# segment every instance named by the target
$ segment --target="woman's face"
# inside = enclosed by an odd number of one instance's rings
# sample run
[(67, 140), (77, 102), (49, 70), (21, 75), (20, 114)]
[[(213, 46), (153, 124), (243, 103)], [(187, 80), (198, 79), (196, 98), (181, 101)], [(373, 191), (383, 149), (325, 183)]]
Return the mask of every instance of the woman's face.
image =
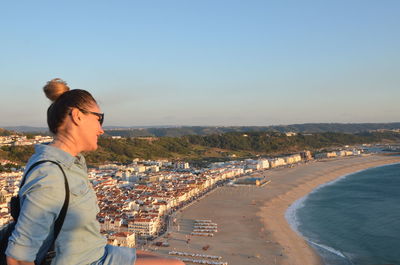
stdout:
[[(82, 125), (81, 134), (82, 151), (93, 151), (97, 149), (98, 145), (97, 146), (98, 137), (104, 133), (102, 126), (100, 122), (100, 117), (94, 113), (100, 113), (100, 108), (96, 105), (91, 105), (80, 111), (83, 113), (82, 118), (83, 116), (83, 121)], [(90, 112), (95, 112), (91, 114)]]

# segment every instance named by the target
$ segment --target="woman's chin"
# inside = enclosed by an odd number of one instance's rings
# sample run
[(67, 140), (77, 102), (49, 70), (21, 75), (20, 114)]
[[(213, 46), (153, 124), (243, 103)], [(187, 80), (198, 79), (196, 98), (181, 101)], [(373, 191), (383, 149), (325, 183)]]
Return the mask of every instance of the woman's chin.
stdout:
[(92, 148), (91, 152), (92, 151), (94, 151), (98, 149), (98, 147), (97, 142)]

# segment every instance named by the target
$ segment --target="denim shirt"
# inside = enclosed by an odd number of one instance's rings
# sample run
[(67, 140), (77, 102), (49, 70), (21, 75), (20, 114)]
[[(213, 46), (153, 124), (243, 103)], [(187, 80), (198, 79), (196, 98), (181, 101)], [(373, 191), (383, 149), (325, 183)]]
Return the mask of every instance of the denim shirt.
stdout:
[[(27, 164), (26, 169), (35, 162), (42, 160), (52, 160), (58, 162), (63, 168), (67, 177), (70, 189), (70, 199), (65, 221), (55, 243), (56, 258), (52, 260), (52, 265), (74, 265), (89, 264), (101, 258), (105, 252), (106, 240), (100, 233), (100, 226), (95, 216), (99, 211), (96, 195), (88, 179), (85, 158), (81, 155), (75, 157), (60, 149), (49, 145), (36, 145), (34, 154)], [(21, 203), (21, 211), (14, 231), (9, 239), (6, 255), (22, 261), (33, 261), (40, 252), (42, 246), (51, 242), (55, 220), (60, 212), (65, 199), (65, 190), (63, 174), (57, 165), (50, 163), (44, 163), (35, 167), (26, 178), (26, 182), (19, 192)]]

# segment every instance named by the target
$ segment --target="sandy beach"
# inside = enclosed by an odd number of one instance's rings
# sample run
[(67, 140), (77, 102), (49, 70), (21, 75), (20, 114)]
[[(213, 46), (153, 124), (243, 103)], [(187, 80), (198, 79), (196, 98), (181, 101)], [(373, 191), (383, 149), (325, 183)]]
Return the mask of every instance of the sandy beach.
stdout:
[[(307, 194), (320, 185), (333, 180), (341, 176), (361, 170), (382, 165), (400, 162), (400, 157), (378, 155), (338, 158), (302, 164), (291, 168), (279, 168), (257, 173), (266, 176), (272, 181), (263, 187), (249, 186), (227, 186), (216, 189), (200, 200), (176, 214), (177, 223), (172, 228), (169, 239), (163, 238), (171, 246), (152, 249), (159, 253), (166, 254), (171, 250), (222, 256), (221, 261), (225, 261), (232, 265), (272, 264), (293, 265), (305, 265), (322, 264), (321, 260), (311, 247), (295, 232), (291, 229), (284, 216), (287, 209), (293, 202)], [(212, 237), (191, 236), (195, 219), (209, 219), (218, 224), (218, 232)], [(206, 252), (202, 248), (206, 245), (210, 246)]]

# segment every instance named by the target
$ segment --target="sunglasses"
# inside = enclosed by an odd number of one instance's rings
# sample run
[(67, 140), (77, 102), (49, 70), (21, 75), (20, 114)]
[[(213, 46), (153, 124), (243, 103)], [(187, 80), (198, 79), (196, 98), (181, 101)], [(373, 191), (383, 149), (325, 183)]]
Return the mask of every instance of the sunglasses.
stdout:
[(104, 113), (102, 113), (94, 112), (83, 109), (78, 108), (81, 112), (91, 114), (96, 115), (98, 118), (100, 125), (102, 125), (104, 120)]

